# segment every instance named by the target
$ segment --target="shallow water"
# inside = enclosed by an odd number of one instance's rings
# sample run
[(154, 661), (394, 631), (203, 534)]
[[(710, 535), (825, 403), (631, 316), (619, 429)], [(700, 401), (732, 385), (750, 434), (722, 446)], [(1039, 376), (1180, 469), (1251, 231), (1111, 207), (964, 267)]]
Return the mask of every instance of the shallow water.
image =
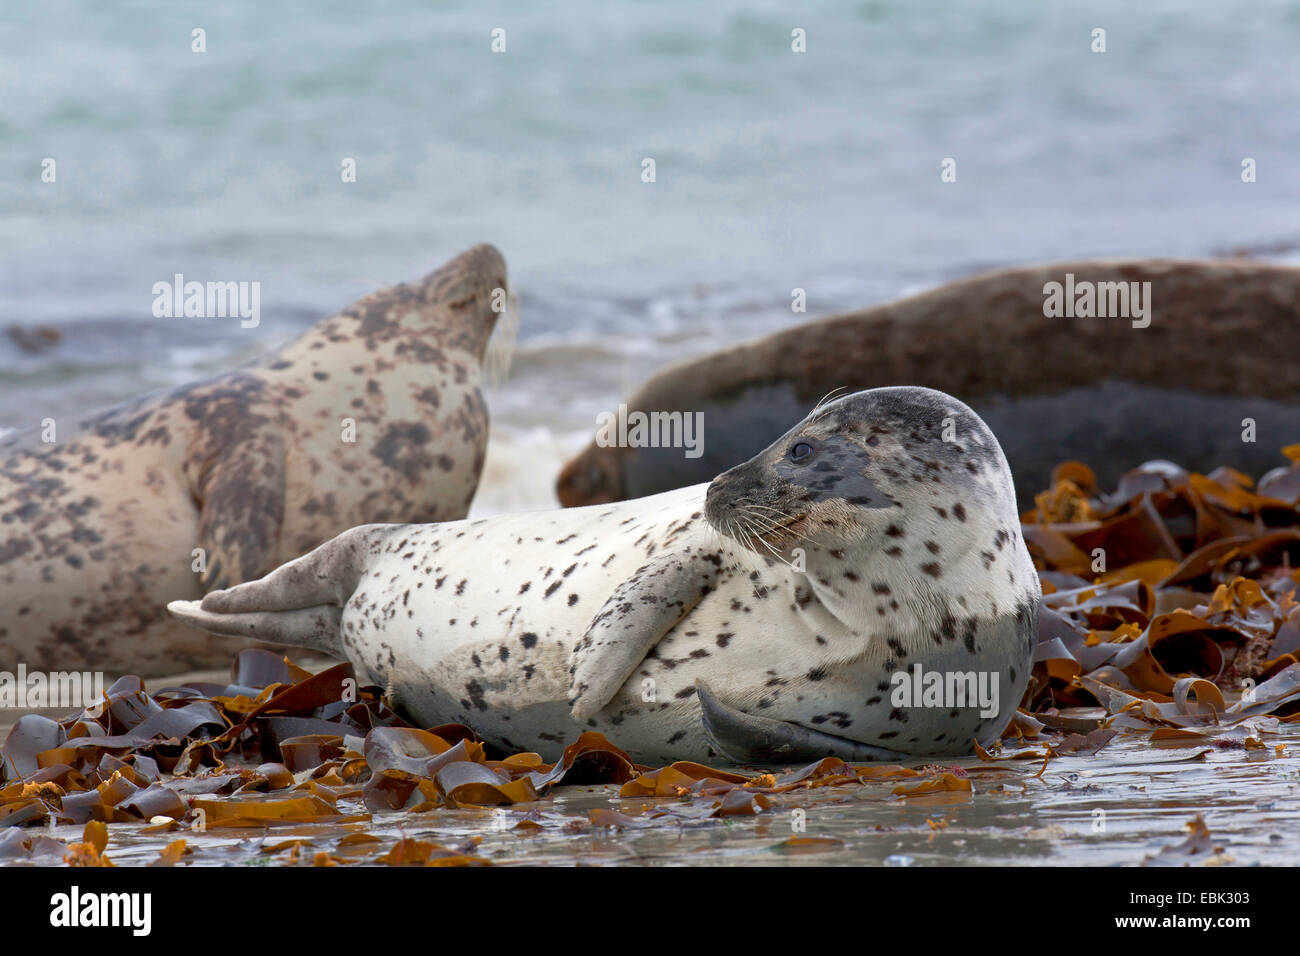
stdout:
[[(0, 89), (7, 91), (0, 140), (0, 327), (50, 325), (62, 338), (32, 354), (0, 333), (0, 428), (25, 427), (215, 373), (284, 341), (374, 289), (420, 276), (472, 242), (493, 241), (505, 253), (523, 308), (516, 378), (492, 397), (494, 458), (476, 513), (550, 506), (555, 499), (543, 480), (594, 431), (595, 418), (661, 365), (820, 315), (866, 306), (993, 266), (1085, 256), (1205, 255), (1246, 246), (1295, 256), (1300, 157), (1296, 150), (1300, 14), (1292, 3), (1240, 0), (1016, 5), (993, 0), (795, 4), (778, 0), (540, 5), (396, 0), (362, 14), (341, 1), (162, 10), (133, 4), (110, 15), (90, 0), (11, 7), (0, 16)], [(154, 319), (152, 285), (179, 272), (192, 279), (261, 282), (263, 318), (255, 330), (231, 321)], [(1238, 163), (1248, 153), (1259, 160), (1259, 181), (1243, 185)], [(957, 183), (938, 182), (942, 158), (959, 160)], [(358, 182), (341, 183), (340, 158), (358, 159)], [(1091, 30), (1108, 29), (1107, 53), (1090, 52)], [(657, 158), (657, 182), (640, 182), (641, 160)], [(58, 183), (39, 181), (44, 158), (58, 161)], [(192, 29), (207, 29), (207, 53), (190, 52)], [(790, 312), (794, 287), (807, 291), (808, 314)], [(490, 52), (489, 33), (507, 30), (507, 53)], [(807, 53), (790, 51), (793, 28), (807, 30)]]
[[(482, 838), (472, 855), (497, 865), (864, 865), (909, 866), (1069, 865), (1136, 866), (1188, 838), (1187, 824), (1202, 813), (1216, 851), (1173, 860), (1192, 865), (1294, 865), (1300, 850), (1300, 731), (1264, 737), (1264, 751), (1197, 747), (1155, 748), (1140, 737), (1117, 738), (1097, 755), (1054, 757), (1039, 777), (1042, 759), (989, 762), (973, 758), (954, 763), (970, 775), (974, 791), (899, 798), (891, 794), (899, 781), (877, 781), (774, 795), (772, 808), (758, 816), (648, 824), (645, 828), (614, 829), (590, 825), (587, 811), (603, 808), (634, 812), (649, 802), (672, 809), (680, 800), (619, 799), (617, 785), (558, 787), (550, 798), (505, 809), (462, 809), (377, 813), (369, 823), (286, 825), (260, 829), (221, 829), (145, 834), (143, 825), (111, 824), (107, 854), (116, 865), (150, 863), (167, 843), (183, 837), (191, 850), (183, 865), (310, 865), (317, 850), (332, 851), (340, 862), (350, 857), (335, 850), (338, 839), (353, 832), (378, 836), (380, 853), (404, 837), (455, 847)], [(81, 826), (59, 826), (45, 832), (69, 842), (81, 839)], [(366, 812), (360, 801), (339, 800), (339, 812)], [(295, 860), (290, 849), (271, 850), (294, 839), (306, 841)], [(540, 828), (518, 829), (526, 817), (540, 824)], [(804, 830), (796, 830), (802, 809)]]

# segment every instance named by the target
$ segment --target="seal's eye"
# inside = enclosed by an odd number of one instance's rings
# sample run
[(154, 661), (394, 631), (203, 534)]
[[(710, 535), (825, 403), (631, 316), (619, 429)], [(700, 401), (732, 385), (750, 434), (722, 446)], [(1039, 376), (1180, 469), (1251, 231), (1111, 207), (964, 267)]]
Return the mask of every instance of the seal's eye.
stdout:
[(804, 441), (799, 441), (790, 450), (789, 456), (791, 461), (795, 463), (802, 463), (812, 456), (813, 452), (812, 445)]

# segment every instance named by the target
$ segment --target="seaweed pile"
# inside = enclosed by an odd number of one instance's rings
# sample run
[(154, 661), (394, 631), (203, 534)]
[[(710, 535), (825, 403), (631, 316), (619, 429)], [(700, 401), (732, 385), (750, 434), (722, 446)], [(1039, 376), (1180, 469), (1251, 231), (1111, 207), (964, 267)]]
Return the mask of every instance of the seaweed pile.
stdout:
[[(532, 753), (496, 754), (466, 725), (414, 728), (386, 705), (381, 688), (361, 686), (348, 662), (314, 674), (267, 650), (241, 651), (226, 684), (191, 683), (152, 692), (135, 676), (116, 681), (98, 705), (59, 721), (31, 713), (21, 717), (0, 749), (0, 860), (110, 866), (110, 828), (128, 826), (167, 840), (155, 863), (173, 865), (193, 854), (185, 833), (291, 831), (295, 836), (262, 847), (280, 863), (299, 864), (473, 865), (491, 862), (478, 854), (478, 837), (444, 845), (407, 836), (382, 838), (366, 831), (383, 814), (492, 807), (515, 832), (697, 825), (717, 818), (760, 814), (816, 790), (876, 784), (900, 800), (969, 800), (975, 780), (1007, 779), (1007, 760), (1050, 760), (1096, 753), (1118, 734), (1145, 736), (1155, 746), (1235, 747), (1262, 750), (1300, 716), (1300, 445), (1284, 450), (1292, 464), (1269, 473), (1258, 485), (1231, 469), (1192, 475), (1166, 462), (1151, 462), (1127, 474), (1110, 494), (1099, 493), (1092, 471), (1078, 462), (1062, 463), (1022, 525), (1044, 589), (1037, 660), (1019, 712), (997, 744), (973, 766), (851, 766), (833, 757), (782, 773), (717, 769), (686, 761), (659, 768), (641, 766), (600, 733), (583, 733), (553, 764)], [(590, 809), (584, 818), (548, 811), (545, 800), (559, 786), (609, 785), (620, 806)], [(785, 852), (816, 852), (818, 840), (794, 836), (781, 845)], [(82, 825), (81, 841), (57, 839), (42, 827)]]
[[(286, 840), (266, 850), (291, 852), (286, 862), (306, 862), (299, 851), (307, 846), (316, 865), (350, 862), (465, 866), (485, 862), (474, 855), (476, 840), (449, 847), (407, 837), (388, 843), (364, 831), (375, 813), (534, 804), (558, 784), (614, 784), (623, 798), (646, 798), (634, 812), (592, 809), (584, 825), (600, 827), (678, 823), (757, 813), (770, 807), (773, 795), (868, 780), (897, 780), (898, 796), (972, 789), (966, 774), (897, 766), (856, 768), (832, 757), (782, 775), (737, 773), (683, 761), (658, 769), (639, 765), (600, 733), (583, 733), (553, 765), (530, 753), (494, 755), (469, 727), (453, 723), (426, 730), (410, 726), (386, 706), (378, 687), (358, 687), (350, 662), (313, 674), (265, 650), (249, 649), (239, 653), (229, 685), (190, 684), (149, 693), (137, 677), (122, 678), (106, 691), (104, 704), (59, 721), (33, 714), (21, 716), (0, 752), (0, 862), (18, 859), (103, 866), (110, 825), (133, 824), (146, 833), (254, 829), (286, 824), (360, 824), (354, 828), (332, 828), (328, 849), (309, 839)], [(509, 826), (520, 831), (573, 826), (575, 819), (536, 810), (511, 816)], [(83, 840), (71, 843), (51, 838), (38, 829), (49, 824), (84, 824)], [(178, 836), (161, 851), (157, 862), (172, 865), (185, 857), (187, 840)]]
[(1218, 741), (1217, 746), (1263, 747), (1261, 735), (1277, 733), (1281, 724), (1300, 721), (1300, 513), (1300, 447), (1283, 449), (1292, 464), (1269, 471), (1256, 487), (1248, 476), (1227, 468), (1200, 476), (1166, 462), (1150, 462), (1124, 475), (1113, 493), (1099, 494), (1090, 468), (1074, 461), (1056, 467), (1049, 490), (1037, 496), (1035, 509), (1022, 516), (1022, 531), (1039, 570), (1043, 594), (1035, 669), (1013, 732), (1033, 731), (1036, 724), (1056, 729), (1146, 732), (1155, 743)]

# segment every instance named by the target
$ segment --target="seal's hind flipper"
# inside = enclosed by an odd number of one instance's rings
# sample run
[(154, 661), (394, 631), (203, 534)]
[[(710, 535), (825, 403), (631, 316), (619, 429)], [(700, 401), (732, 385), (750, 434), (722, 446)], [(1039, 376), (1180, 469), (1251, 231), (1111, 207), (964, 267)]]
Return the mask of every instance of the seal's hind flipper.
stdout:
[(261, 579), (208, 593), (201, 602), (173, 601), (167, 607), (173, 615), (198, 628), (215, 634), (250, 637), (272, 643), (310, 647), (336, 655), (342, 654), (340, 628), (342, 609), (357, 587), (366, 551), (398, 526), (368, 525), (350, 529), (301, 557), (283, 565)]
[[(205, 592), (259, 578), (275, 566), (285, 506), (285, 450), (278, 428), (263, 427), (241, 420), (234, 411), (224, 410), (224, 404), (236, 401), (233, 396), (210, 395), (203, 399), (204, 414), (213, 417), (202, 434), (203, 447), (191, 448), (186, 468), (191, 474), (192, 492), (201, 509), (197, 545), (203, 549), (205, 566), (198, 579)], [(245, 404), (240, 406), (241, 414), (258, 419)]]
[(902, 755), (889, 750), (838, 737), (783, 721), (747, 714), (722, 704), (702, 680), (696, 680), (696, 687), (706, 739), (719, 753), (739, 764), (773, 765), (812, 761), (831, 756), (854, 762), (863, 762), (900, 759)]
[(227, 636), (240, 636), (269, 643), (311, 648), (333, 654), (338, 654), (338, 639), (341, 609), (334, 605), (318, 605), (313, 607), (281, 611), (271, 611), (225, 614), (204, 610), (198, 601), (173, 601), (166, 606), (174, 616), (193, 626), (210, 633)]
[(603, 710), (655, 644), (713, 589), (722, 563), (719, 555), (712, 552), (687, 551), (666, 553), (645, 564), (613, 591), (570, 656), (570, 702), (574, 718), (584, 720)]

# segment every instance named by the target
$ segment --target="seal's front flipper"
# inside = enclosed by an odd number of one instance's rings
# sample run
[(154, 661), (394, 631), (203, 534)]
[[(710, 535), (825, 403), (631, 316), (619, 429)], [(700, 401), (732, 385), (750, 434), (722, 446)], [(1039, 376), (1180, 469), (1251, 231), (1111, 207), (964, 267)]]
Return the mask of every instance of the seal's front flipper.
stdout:
[(570, 702), (574, 718), (581, 720), (591, 717), (606, 706), (657, 642), (713, 589), (723, 561), (717, 553), (691, 550), (664, 554), (644, 565), (614, 590), (571, 654)]
[(901, 759), (899, 753), (838, 737), (783, 721), (747, 714), (724, 705), (716, 698), (702, 680), (697, 680), (696, 687), (706, 738), (717, 751), (739, 764), (787, 764), (811, 761), (832, 755), (846, 761), (861, 762)]
[(197, 544), (203, 551), (203, 566), (198, 577), (204, 592), (259, 578), (275, 567), (285, 505), (285, 450), (277, 429), (232, 425), (232, 433), (211, 447), (191, 448), (188, 464), (193, 493), (201, 508)]

